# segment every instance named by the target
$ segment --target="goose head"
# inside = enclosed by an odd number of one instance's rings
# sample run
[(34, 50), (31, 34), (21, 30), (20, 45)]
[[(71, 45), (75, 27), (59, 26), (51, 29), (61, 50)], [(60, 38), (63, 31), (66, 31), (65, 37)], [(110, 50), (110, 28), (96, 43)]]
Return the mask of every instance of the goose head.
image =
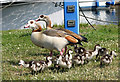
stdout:
[(37, 18), (39, 19), (36, 19), (36, 23), (38, 21), (45, 21), (49, 20), (49, 17), (45, 15), (41, 15)]
[(33, 31), (37, 30), (41, 31), (42, 30), (41, 25), (34, 20), (29, 20), (28, 23), (23, 27), (26, 28), (31, 28)]
[(41, 15), (35, 20), (36, 22), (39, 21), (51, 22), (49, 17), (45, 15)]
[(50, 27), (51, 29), (51, 21), (49, 17), (45, 15), (41, 15), (37, 18), (39, 19), (36, 19), (36, 23), (38, 21), (45, 21), (46, 23), (46, 27)]

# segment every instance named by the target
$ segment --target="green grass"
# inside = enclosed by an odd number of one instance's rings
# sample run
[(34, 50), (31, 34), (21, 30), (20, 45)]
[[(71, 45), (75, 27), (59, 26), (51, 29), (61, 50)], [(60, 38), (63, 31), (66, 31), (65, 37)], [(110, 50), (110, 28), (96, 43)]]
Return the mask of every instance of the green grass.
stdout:
[[(38, 73), (40, 74), (33, 76), (35, 75), (30, 74), (30, 70), (26, 68), (20, 68), (20, 65), (19, 67), (18, 63), (20, 59), (27, 61), (34, 60), (45, 60), (45, 55), (46, 57), (49, 53), (49, 50), (35, 46), (31, 41), (30, 37), (31, 33), (31, 30), (29, 29), (25, 29), (27, 30), (14, 30), (2, 31), (2, 80), (118, 80), (118, 71), (119, 57), (114, 58), (113, 62), (108, 66), (104, 66), (103, 68), (100, 68), (99, 64), (100, 64), (99, 60), (98, 62), (90, 61), (89, 63), (82, 66), (77, 66), (74, 68), (72, 68), (63, 72), (60, 72), (60, 71), (57, 73), (50, 69), (47, 69), (43, 72), (45, 73)], [(93, 48), (95, 44), (99, 44), (103, 47), (107, 48), (109, 51), (113, 50), (119, 53), (118, 50), (118, 27), (115, 25), (94, 25), (97, 30), (96, 31), (91, 28), (88, 24), (81, 24), (80, 27), (80, 33), (87, 37), (89, 42), (87, 43), (85, 43), (83, 42), (84, 47), (87, 49), (93, 49)], [(59, 53), (60, 52), (54, 51), (54, 55), (58, 55)], [(65, 27), (62, 25), (55, 25), (55, 27)], [(68, 47), (73, 49), (73, 47), (70, 46)], [(95, 59), (94, 57), (93, 60)]]

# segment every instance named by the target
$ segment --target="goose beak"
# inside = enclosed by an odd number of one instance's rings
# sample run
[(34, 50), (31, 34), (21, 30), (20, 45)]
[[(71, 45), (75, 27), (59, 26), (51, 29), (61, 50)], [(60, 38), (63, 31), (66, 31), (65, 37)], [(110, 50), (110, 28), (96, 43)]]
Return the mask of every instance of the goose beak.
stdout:
[(23, 27), (25, 28), (29, 28), (29, 26), (27, 27)]
[(38, 19), (34, 20), (37, 22), (40, 21), (39, 17)]
[(24, 28), (29, 28), (30, 26), (29, 25), (25, 25)]

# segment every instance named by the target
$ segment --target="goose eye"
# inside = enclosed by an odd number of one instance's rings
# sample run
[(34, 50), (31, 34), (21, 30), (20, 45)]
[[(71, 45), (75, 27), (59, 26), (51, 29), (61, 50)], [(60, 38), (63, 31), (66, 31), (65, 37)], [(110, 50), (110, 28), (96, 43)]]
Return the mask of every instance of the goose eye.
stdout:
[(43, 18), (44, 16), (45, 15), (40, 15), (40, 18)]
[(32, 24), (33, 24), (33, 21), (29, 22)]

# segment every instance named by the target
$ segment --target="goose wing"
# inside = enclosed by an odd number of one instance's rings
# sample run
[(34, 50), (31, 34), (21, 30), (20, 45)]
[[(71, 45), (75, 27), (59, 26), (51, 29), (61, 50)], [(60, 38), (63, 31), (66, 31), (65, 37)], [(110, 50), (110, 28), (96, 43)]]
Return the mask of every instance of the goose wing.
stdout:
[(63, 37), (69, 41), (69, 42), (73, 43), (77, 43), (78, 41), (78, 40), (69, 34), (65, 32), (58, 30), (52, 29), (50, 29), (45, 31), (42, 33), (48, 36), (57, 37)]
[(86, 37), (85, 37), (81, 35), (79, 35), (69, 30), (63, 28), (59, 28), (56, 30), (60, 30), (65, 32), (69, 34), (82, 41), (87, 42), (88, 42)]

